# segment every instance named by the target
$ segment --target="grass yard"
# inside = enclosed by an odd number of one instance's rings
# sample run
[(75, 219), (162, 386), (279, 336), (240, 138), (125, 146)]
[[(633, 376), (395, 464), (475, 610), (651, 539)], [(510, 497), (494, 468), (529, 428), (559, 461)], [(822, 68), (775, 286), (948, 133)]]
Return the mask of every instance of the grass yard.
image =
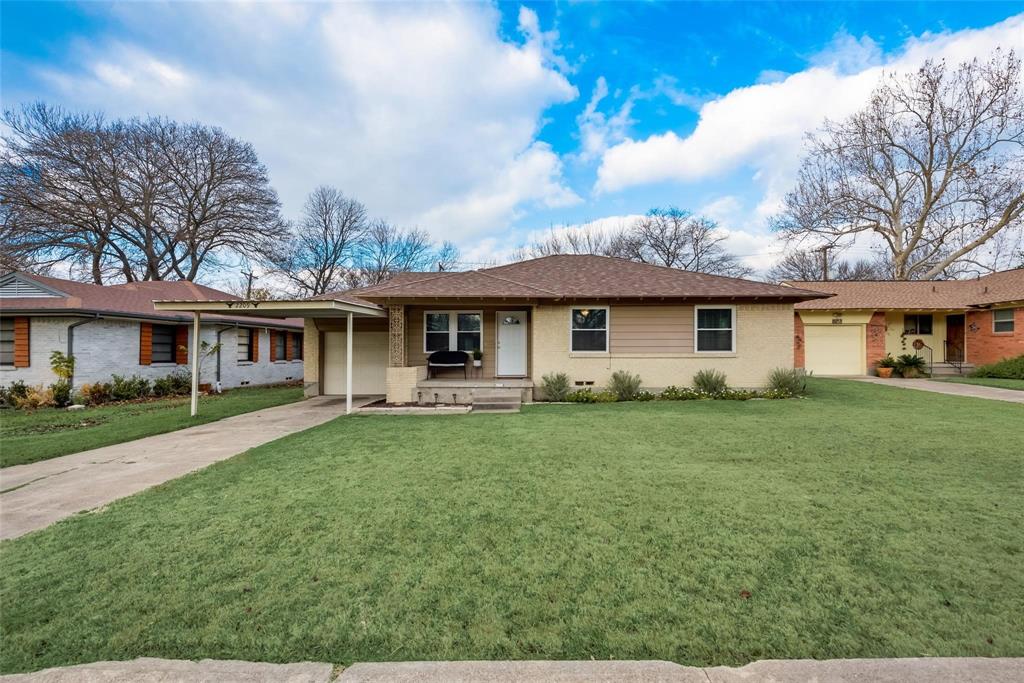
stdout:
[(1016, 379), (993, 378), (971, 377), (952, 377), (948, 378), (938, 378), (933, 381), (958, 383), (1009, 389), (1024, 391), (1024, 380)]
[(218, 396), (200, 397), (200, 414), (196, 419), (190, 416), (189, 398), (171, 398), (147, 402), (99, 406), (76, 411), (45, 409), (33, 412), (6, 410), (0, 413), (0, 467), (24, 464), (185, 428), (231, 416), (287, 403), (302, 399), (302, 386), (271, 386), (234, 389)]
[(534, 406), (517, 415), (347, 417), (275, 442), (165, 485), (0, 546), (0, 671), (13, 672), (97, 660), (151, 657), (336, 662), (430, 659), (666, 659), (694, 665), (736, 664), (762, 658), (1024, 656), (1024, 406), (910, 391), (851, 381), (816, 379), (806, 400)]

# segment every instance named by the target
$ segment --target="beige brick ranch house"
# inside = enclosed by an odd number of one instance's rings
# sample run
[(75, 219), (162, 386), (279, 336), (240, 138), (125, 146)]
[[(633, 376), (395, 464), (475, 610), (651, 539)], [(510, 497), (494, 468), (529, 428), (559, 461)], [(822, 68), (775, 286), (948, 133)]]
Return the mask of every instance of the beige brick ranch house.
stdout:
[[(403, 273), (380, 285), (303, 300), (256, 302), (155, 302), (158, 309), (265, 316), (304, 318), (304, 371), (306, 395), (384, 395), (392, 403), (472, 402), (474, 394), (499, 388), (519, 390), (527, 401), (539, 396), (539, 380), (547, 373), (564, 372), (576, 386), (603, 387), (616, 369), (638, 373), (648, 389), (690, 384), (693, 374), (703, 368), (720, 368), (734, 387), (761, 387), (772, 369), (793, 366), (794, 303), (831, 296), (810, 290), (684, 271), (601, 256), (555, 255), (503, 266), (463, 272)], [(481, 352), (478, 368), (469, 354), (454, 367), (428, 368), (428, 358), (436, 351)]]

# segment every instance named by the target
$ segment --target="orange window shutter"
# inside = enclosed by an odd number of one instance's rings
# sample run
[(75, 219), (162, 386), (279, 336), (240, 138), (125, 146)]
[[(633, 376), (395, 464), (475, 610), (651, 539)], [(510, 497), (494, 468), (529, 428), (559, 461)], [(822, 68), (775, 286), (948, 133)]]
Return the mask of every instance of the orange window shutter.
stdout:
[(277, 360), (276, 355), (276, 330), (268, 330), (268, 341), (269, 347), (268, 352), (269, 354), (268, 359), (272, 362)]
[(140, 365), (151, 365), (152, 361), (152, 323), (140, 323), (140, 357), (139, 361)]
[(14, 367), (19, 368), (30, 367), (30, 323), (28, 317), (16, 317), (14, 320)]
[(259, 344), (260, 336), (258, 328), (252, 328), (251, 334), (252, 336), (252, 362), (259, 362)]
[(188, 363), (188, 325), (180, 325), (176, 327), (175, 344), (175, 362), (180, 365)]
[(293, 361), (293, 336), (291, 332), (285, 332), (285, 361)]

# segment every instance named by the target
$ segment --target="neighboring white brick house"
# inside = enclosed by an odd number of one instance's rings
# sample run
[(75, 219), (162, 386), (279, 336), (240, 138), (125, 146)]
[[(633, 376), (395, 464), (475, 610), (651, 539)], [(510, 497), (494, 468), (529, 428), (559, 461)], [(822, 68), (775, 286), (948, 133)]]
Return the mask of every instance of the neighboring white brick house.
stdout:
[[(20, 380), (32, 385), (47, 385), (57, 380), (50, 368), (50, 354), (56, 350), (67, 353), (71, 336), (76, 364), (74, 384), (106, 382), (115, 374), (124, 376), (139, 375), (152, 380), (176, 371), (188, 372), (193, 344), (189, 317), (156, 312), (151, 301), (159, 299), (236, 299), (229, 294), (183, 282), (152, 282), (129, 285), (99, 286), (21, 274), (9, 274), (0, 279), (0, 386)], [(221, 341), (221, 351), (203, 359), (200, 382), (212, 384), (219, 380), (224, 388), (302, 380), (303, 374), (301, 322), (213, 316), (202, 324), (201, 340), (212, 346)], [(151, 331), (165, 325), (187, 338), (188, 355), (178, 350), (182, 337), (174, 339), (171, 362), (161, 360), (153, 335), (142, 332), (146, 325)], [(240, 330), (254, 339), (251, 348), (240, 346)], [(275, 361), (275, 351), (285, 357)], [(149, 342), (150, 347), (145, 353), (142, 347)], [(273, 336), (276, 348), (270, 347)]]

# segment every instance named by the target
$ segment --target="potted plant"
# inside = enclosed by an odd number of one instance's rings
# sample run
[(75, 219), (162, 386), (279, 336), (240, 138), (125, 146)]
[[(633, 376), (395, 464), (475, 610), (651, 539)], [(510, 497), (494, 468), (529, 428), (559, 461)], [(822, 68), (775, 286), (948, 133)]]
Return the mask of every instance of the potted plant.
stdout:
[(482, 367), (482, 351), (479, 349), (475, 349), (472, 351), (473, 365), (474, 367), (478, 368)]
[(905, 378), (916, 378), (925, 375), (926, 364), (924, 358), (915, 354), (902, 354), (896, 360), (896, 368), (900, 375)]
[(897, 364), (895, 359), (891, 355), (887, 353), (886, 356), (879, 360), (876, 365), (877, 375), (882, 378), (891, 378)]

